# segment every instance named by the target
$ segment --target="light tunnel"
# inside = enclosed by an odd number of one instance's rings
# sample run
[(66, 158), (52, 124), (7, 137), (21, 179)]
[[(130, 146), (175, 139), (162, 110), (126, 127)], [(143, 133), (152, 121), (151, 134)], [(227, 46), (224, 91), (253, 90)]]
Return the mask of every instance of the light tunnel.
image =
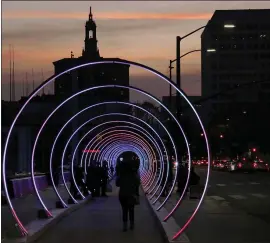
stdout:
[[(116, 163), (117, 158), (125, 151), (133, 151), (140, 158), (140, 170), (143, 187), (151, 203), (155, 204), (165, 188), (167, 182), (169, 169), (167, 169), (166, 181), (159, 195), (156, 195), (161, 186), (162, 179), (165, 169), (165, 164), (162, 151), (168, 156), (166, 147), (159, 136), (158, 141), (149, 136), (146, 130), (142, 132), (142, 127), (134, 123), (125, 122), (131, 126), (138, 126), (140, 131), (131, 133), (127, 128), (122, 128), (126, 131), (121, 132), (121, 136), (114, 135), (108, 136), (106, 144), (102, 143), (96, 143), (95, 147), (101, 149), (101, 153), (96, 157), (100, 161), (109, 158), (112, 165)], [(107, 61), (90, 62), (69, 69), (59, 74), (52, 76), (32, 92), (28, 99), (19, 111), (12, 123), (7, 136), (3, 152), (2, 169), (4, 189), (7, 196), (7, 200), (12, 214), (18, 225), (23, 235), (27, 235), (28, 231), (19, 219), (11, 201), (7, 187), (6, 174), (7, 152), (11, 135), (17, 121), (26, 107), (36, 94), (46, 86), (53, 82), (55, 78), (59, 77), (66, 73), (74, 70), (92, 65), (107, 64), (121, 64), (139, 67), (156, 75), (175, 88), (176, 90), (187, 103), (194, 113), (200, 125), (205, 141), (208, 160), (208, 166), (206, 182), (201, 198), (197, 206), (192, 214), (185, 224), (180, 228), (173, 238), (173, 240), (179, 237), (188, 226), (198, 211), (204, 197), (209, 179), (210, 167), (210, 153), (207, 135), (201, 120), (196, 110), (183, 92), (170, 80), (165, 76), (157, 71), (147, 66), (138, 63), (125, 60), (105, 60)], [(179, 128), (186, 145), (189, 167), (187, 180), (182, 194), (174, 207), (164, 219), (164, 221), (169, 219), (180, 205), (187, 187), (190, 175), (191, 157), (188, 140), (179, 122), (167, 107), (163, 105), (161, 101), (152, 95), (140, 89), (131, 86), (115, 85), (103, 85), (88, 88), (78, 92), (70, 96), (53, 110), (41, 126), (37, 134), (32, 151), (31, 162), (31, 175), (34, 189), (37, 197), (45, 211), (48, 217), (52, 217), (52, 213), (48, 209), (42, 199), (38, 191), (35, 180), (34, 167), (35, 150), (41, 133), (46, 124), (56, 111), (73, 98), (85, 92), (92, 91), (96, 89), (119, 88), (132, 90), (140, 93), (157, 102), (172, 118)], [(53, 144), (50, 154), (50, 175), (53, 179), (52, 170), (52, 157), (54, 148), (57, 140), (61, 133), (69, 122), (79, 114), (85, 110), (98, 105), (113, 103), (118, 104), (135, 105), (127, 102), (103, 102), (103, 103), (92, 105), (79, 112), (74, 116), (62, 127)], [(76, 152), (82, 141), (95, 129), (105, 124), (113, 124), (112, 120), (98, 125), (87, 132), (78, 143), (73, 153), (71, 167), (71, 175), (77, 190), (84, 199), (84, 195), (80, 191), (74, 177), (74, 160)], [(63, 167), (65, 157), (66, 149), (74, 134), (73, 133), (68, 140), (62, 154), (61, 167), (61, 174), (67, 191), (75, 202), (77, 202), (70, 193), (65, 180)], [(174, 190), (178, 171), (177, 169), (168, 195), (156, 210), (160, 210), (165, 204)], [(178, 162), (178, 152), (171, 135), (163, 124), (157, 119), (162, 128), (165, 129), (173, 148), (176, 160)], [(129, 116), (142, 123), (145, 122), (139, 118), (126, 114), (112, 113), (100, 115), (100, 117), (112, 115), (125, 116)], [(53, 187), (58, 197), (65, 207), (69, 207), (61, 197), (52, 179)], [(160, 161), (160, 170), (158, 173), (151, 163), (151, 160)], [(83, 163), (86, 167), (89, 162), (86, 155)], [(147, 123), (145, 125), (156, 134), (158, 133)], [(75, 132), (79, 131), (84, 125), (83, 123)], [(86, 147), (93, 146), (90, 142)], [(124, 121), (113, 121), (118, 123)], [(149, 112), (138, 106), (146, 112)], [(97, 119), (97, 116), (91, 119)], [(168, 160), (166, 166), (170, 163)]]
[[(106, 154), (105, 154), (109, 148), (104, 148), (104, 144), (102, 149), (101, 147), (101, 143), (105, 143), (105, 139), (102, 141), (101, 141), (93, 147), (90, 144), (89, 146), (90, 141), (86, 147), (87, 149), (92, 148), (89, 150), (99, 150), (103, 152), (99, 154), (98, 153), (96, 161), (102, 161), (102, 157), (105, 157), (106, 159)], [(119, 135), (119, 131), (120, 132), (123, 134), (124, 131), (126, 131), (126, 133), (130, 133), (134, 135), (136, 135), (137, 134), (132, 131), (124, 130), (118, 130), (109, 128), (111, 131), (104, 133), (99, 133), (102, 134), (104, 136), (111, 133), (118, 133), (116, 134), (111, 134), (109, 138), (113, 136), (115, 136), (112, 138), (114, 138)], [(155, 152), (151, 151), (152, 152), (151, 159), (150, 157), (148, 161), (144, 160), (141, 162), (143, 163), (142, 166), (143, 171), (141, 172), (145, 172), (146, 171), (144, 167), (145, 166), (144, 162), (150, 161), (154, 161), (156, 157)], [(119, 126), (116, 126), (117, 129), (117, 127), (124, 128), (133, 129), (140, 133), (140, 132), (147, 136), (146, 134), (138, 129), (134, 128), (131, 126), (127, 126), (123, 127)], [(162, 154), (159, 147), (158, 148), (156, 143), (153, 144), (156, 149), (157, 149), (159, 156), (160, 159), (162, 155)], [(145, 145), (146, 149), (149, 150), (148, 148), (150, 144), (147, 141), (147, 145)], [(95, 161), (96, 154), (95, 155), (94, 153), (93, 158)], [(90, 154), (89, 162), (91, 159), (92, 154)], [(152, 139), (154, 138), (151, 138), (151, 140), (152, 144), (154, 142)], [(141, 137), (143, 141), (144, 139), (140, 136), (138, 137)], [(142, 142), (142, 145), (146, 143)], [(106, 141), (108, 138), (109, 137), (106, 137)], [(143, 176), (143, 173), (140, 174)], [(147, 134), (150, 135), (151, 137), (151, 134)], [(152, 150), (151, 146), (150, 149)], [(109, 143), (105, 144), (108, 145), (108, 144)]]

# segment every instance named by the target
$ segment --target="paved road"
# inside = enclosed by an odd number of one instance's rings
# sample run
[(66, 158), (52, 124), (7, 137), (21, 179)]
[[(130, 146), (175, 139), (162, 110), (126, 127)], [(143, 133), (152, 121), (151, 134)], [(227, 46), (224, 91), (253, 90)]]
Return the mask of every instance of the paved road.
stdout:
[[(195, 219), (189, 227), (186, 232), (192, 243), (256, 243), (270, 243), (270, 174), (265, 173), (245, 174), (233, 174), (226, 172), (213, 171), (211, 174), (210, 184), (205, 201)], [(177, 222), (181, 225), (186, 221), (193, 211), (197, 204), (197, 200), (193, 200), (185, 199), (181, 206), (174, 216)], [(195, 169), (201, 177), (203, 182), (206, 172), (206, 168), (200, 167)], [(171, 200), (171, 205), (175, 202), (178, 196), (174, 195)], [(169, 209), (173, 206), (167, 206)]]
[(56, 243), (62, 242), (69, 243), (83, 243), (87, 242), (110, 243), (162, 243), (163, 241), (161, 234), (159, 231), (156, 220), (151, 212), (149, 207), (146, 203), (145, 197), (141, 195), (141, 204), (135, 208), (135, 227), (134, 231), (122, 232), (121, 210), (116, 190), (114, 187), (114, 193), (108, 193), (109, 197), (107, 198), (98, 198), (90, 202), (82, 208), (74, 212), (62, 220), (37, 241), (37, 243), (41, 243), (45, 242)]
[[(246, 213), (264, 220), (270, 224), (270, 173), (259, 172), (252, 174), (247, 174), (241, 173), (236, 174), (227, 172), (216, 171), (212, 171), (211, 176), (210, 182), (210, 186), (208, 192), (208, 196), (213, 199), (219, 201), (225, 201), (229, 202), (232, 207), (245, 211)], [(198, 173), (199, 173), (203, 179), (206, 172), (205, 168), (197, 168)]]

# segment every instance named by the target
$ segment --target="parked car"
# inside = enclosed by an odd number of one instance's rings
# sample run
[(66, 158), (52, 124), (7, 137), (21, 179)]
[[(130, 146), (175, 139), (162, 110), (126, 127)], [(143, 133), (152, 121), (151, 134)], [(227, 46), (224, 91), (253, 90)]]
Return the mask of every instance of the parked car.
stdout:
[(259, 159), (258, 160), (254, 160), (254, 168), (256, 171), (260, 171), (269, 172), (270, 170), (269, 164), (268, 163), (263, 161), (264, 160)]
[(244, 159), (236, 160), (232, 160), (227, 163), (227, 167), (229, 172), (252, 172), (256, 171), (254, 161), (243, 158)]
[(226, 171), (227, 169), (227, 162), (229, 161), (225, 160), (215, 159), (217, 160), (213, 160), (212, 165), (213, 170), (219, 170)]

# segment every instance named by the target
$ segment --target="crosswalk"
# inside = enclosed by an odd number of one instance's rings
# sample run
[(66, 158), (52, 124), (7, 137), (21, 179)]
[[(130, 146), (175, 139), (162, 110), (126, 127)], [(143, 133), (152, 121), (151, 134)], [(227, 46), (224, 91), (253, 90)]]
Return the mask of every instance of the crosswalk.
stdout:
[(252, 182), (245, 182), (247, 183), (242, 182), (238, 182), (222, 183), (212, 184), (210, 185), (209, 183), (208, 187), (212, 187), (215, 186), (219, 187), (234, 186), (249, 186), (247, 185), (252, 186), (266, 185), (270, 185), (270, 181), (268, 182), (256, 182), (250, 181)]
[[(230, 198), (236, 200), (247, 200), (251, 197), (259, 199), (270, 199), (270, 195), (263, 194), (257, 193), (249, 193), (245, 195), (237, 194), (230, 194), (225, 197)], [(223, 201), (228, 200), (224, 197), (223, 197), (215, 195), (208, 195), (207, 197), (208, 199), (212, 199), (218, 201)]]

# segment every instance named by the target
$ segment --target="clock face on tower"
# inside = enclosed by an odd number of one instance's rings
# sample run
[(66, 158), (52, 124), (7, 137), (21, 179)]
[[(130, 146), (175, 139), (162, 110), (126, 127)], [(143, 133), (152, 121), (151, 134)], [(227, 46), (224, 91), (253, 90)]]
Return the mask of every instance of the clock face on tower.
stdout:
[(89, 30), (89, 38), (93, 38), (93, 31), (91, 30)]

